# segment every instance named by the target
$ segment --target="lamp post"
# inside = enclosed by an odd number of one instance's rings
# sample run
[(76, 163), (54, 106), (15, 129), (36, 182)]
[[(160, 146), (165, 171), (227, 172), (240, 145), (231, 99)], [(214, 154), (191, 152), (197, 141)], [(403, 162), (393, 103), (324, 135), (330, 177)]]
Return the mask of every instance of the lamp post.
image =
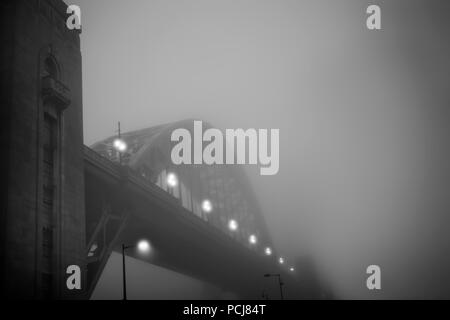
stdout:
[(282, 288), (284, 284), (281, 279), (281, 275), (279, 274), (265, 274), (264, 277), (278, 277), (278, 279), (280, 290), (280, 294), (281, 300), (284, 300), (283, 294), (283, 290)]
[(122, 245), (122, 259), (123, 283), (123, 300), (127, 300), (126, 283), (126, 272), (125, 255), (125, 250), (128, 248), (134, 247), (132, 246), (125, 246), (123, 243)]
[(121, 135), (121, 131), (120, 122), (118, 124), (118, 135), (117, 139), (114, 140), (113, 145), (117, 152), (118, 152), (119, 158), (119, 164), (122, 164), (122, 153), (126, 152), (127, 148), (127, 144), (122, 139)]
[[(121, 140), (121, 126), (119, 121), (118, 123), (118, 138), (120, 142)], [(119, 163), (122, 164), (122, 154), (120, 150), (119, 151)]]
[(135, 245), (128, 245), (122, 244), (122, 266), (123, 286), (123, 300), (127, 300), (127, 296), (126, 275), (126, 270), (125, 255), (125, 251), (128, 249), (137, 247), (138, 251), (141, 253), (148, 253), (150, 250), (150, 246), (149, 242), (145, 240), (141, 240), (140, 242)]

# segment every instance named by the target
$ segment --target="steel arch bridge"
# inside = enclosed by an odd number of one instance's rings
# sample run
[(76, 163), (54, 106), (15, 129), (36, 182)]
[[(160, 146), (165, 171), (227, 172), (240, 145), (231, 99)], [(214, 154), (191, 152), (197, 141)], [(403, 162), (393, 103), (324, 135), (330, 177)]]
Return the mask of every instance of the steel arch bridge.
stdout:
[[(88, 289), (91, 294), (112, 251), (117, 251), (122, 243), (134, 243), (143, 238), (149, 239), (156, 250), (153, 256), (147, 258), (131, 253), (134, 257), (216, 285), (224, 289), (237, 293), (242, 298), (257, 298), (263, 275), (268, 272), (286, 272), (275, 261), (275, 252), (270, 258), (264, 253), (265, 248), (273, 248), (269, 234), (260, 209), (247, 177), (239, 166), (214, 165), (189, 165), (173, 166), (170, 156), (172, 145), (170, 139), (173, 129), (184, 128), (193, 132), (193, 119), (178, 122), (123, 134), (121, 138), (128, 146), (119, 164), (119, 153), (114, 147), (115, 136), (94, 144), (92, 149), (85, 147), (85, 179), (86, 227)], [(167, 174), (175, 174), (178, 181), (177, 186), (167, 186)], [(201, 208), (204, 200), (209, 200), (213, 208), (209, 213)], [(238, 223), (238, 230), (230, 230), (228, 224), (232, 219)]]

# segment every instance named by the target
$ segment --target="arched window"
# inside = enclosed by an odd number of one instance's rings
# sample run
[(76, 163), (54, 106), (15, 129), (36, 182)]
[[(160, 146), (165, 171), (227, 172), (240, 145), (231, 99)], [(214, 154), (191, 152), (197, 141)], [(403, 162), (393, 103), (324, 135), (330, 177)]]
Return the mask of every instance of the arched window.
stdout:
[(44, 63), (45, 65), (45, 70), (52, 78), (57, 80), (59, 76), (59, 72), (58, 67), (55, 60), (50, 56), (46, 58)]

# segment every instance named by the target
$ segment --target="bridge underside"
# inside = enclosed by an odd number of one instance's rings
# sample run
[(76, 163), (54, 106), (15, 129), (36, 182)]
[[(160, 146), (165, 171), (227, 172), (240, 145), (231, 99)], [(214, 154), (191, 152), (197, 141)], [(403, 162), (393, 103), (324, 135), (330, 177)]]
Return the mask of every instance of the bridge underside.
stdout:
[(136, 176), (129, 168), (119, 166), (99, 156), (87, 148), (85, 154), (86, 214), (86, 253), (88, 257), (88, 280), (89, 295), (92, 293), (112, 251), (119, 251), (122, 244), (134, 244), (141, 239), (148, 239), (152, 245), (152, 254), (146, 257), (137, 254), (131, 249), (128, 254), (138, 259), (211, 283), (222, 289), (236, 293), (241, 298), (255, 299), (259, 293), (263, 274), (279, 270), (273, 260), (263, 256), (235, 240), (227, 234), (194, 215), (183, 207), (178, 200), (156, 186)]

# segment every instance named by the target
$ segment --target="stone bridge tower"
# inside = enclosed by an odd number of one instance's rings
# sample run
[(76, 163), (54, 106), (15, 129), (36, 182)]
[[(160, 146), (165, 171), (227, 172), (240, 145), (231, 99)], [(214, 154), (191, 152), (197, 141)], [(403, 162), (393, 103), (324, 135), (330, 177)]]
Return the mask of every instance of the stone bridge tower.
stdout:
[(2, 122), (1, 129), (1, 161), (3, 190), (0, 210), (0, 269), (2, 296), (14, 299), (70, 299), (85, 298), (83, 278), (81, 290), (68, 290), (66, 284), (66, 268), (71, 265), (79, 265), (84, 275), (85, 263), (85, 231), (82, 109), (82, 68), (80, 46), (80, 32), (66, 28), (67, 6), (62, 0), (8, 0), (1, 2), (1, 38), (2, 48), (0, 62), (2, 87), (0, 109)]

